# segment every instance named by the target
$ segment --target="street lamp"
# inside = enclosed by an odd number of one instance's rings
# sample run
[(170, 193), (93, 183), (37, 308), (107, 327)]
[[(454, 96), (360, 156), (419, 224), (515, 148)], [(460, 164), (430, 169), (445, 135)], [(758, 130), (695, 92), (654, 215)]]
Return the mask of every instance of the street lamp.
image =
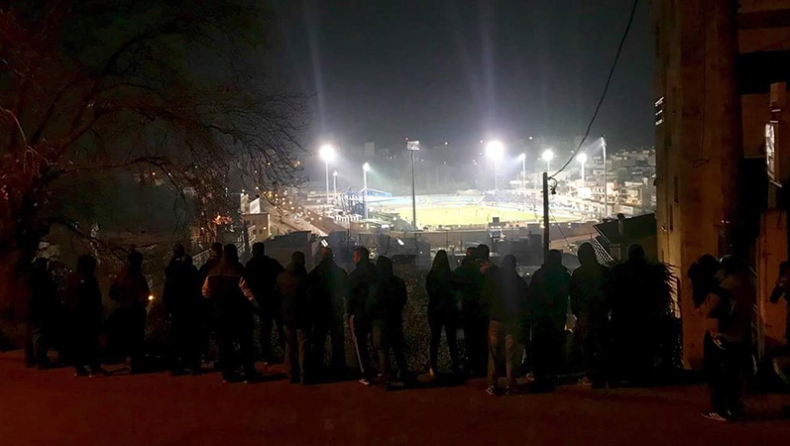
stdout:
[(492, 141), (487, 144), (486, 149), (486, 153), (488, 157), (492, 159), (493, 163), (494, 171), (494, 190), (498, 190), (497, 167), (497, 161), (503, 158), (504, 154), (504, 147), (502, 143), (498, 141)]
[(328, 166), (331, 161), (333, 161), (336, 155), (336, 152), (333, 146), (328, 144), (323, 146), (319, 150), (319, 155), (321, 159), (325, 162), (326, 194), (326, 201), (329, 205), (329, 173)]
[(370, 169), (370, 165), (367, 162), (362, 165), (363, 171), (363, 197), (364, 219), (367, 220), (368, 218), (367, 196), (368, 194), (367, 177), (367, 173)]
[(550, 149), (548, 149), (543, 152), (542, 156), (542, 160), (547, 162), (547, 172), (549, 172), (551, 168), (551, 162), (554, 157), (554, 152)]
[(584, 153), (579, 153), (581, 154), (577, 155), (576, 159), (581, 165), (581, 173), (582, 183), (584, 184), (586, 180), (585, 173), (585, 162), (586, 164), (588, 158), (586, 154)]
[(339, 172), (335, 171), (333, 173), (333, 198), (336, 202), (337, 200), (337, 179), (338, 173)]

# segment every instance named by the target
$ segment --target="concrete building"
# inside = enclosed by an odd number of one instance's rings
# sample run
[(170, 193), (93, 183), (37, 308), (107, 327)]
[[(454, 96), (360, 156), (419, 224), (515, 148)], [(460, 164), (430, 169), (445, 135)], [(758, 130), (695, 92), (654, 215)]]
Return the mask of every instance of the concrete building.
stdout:
[[(787, 258), (786, 239), (766, 245), (766, 216), (776, 214), (771, 223), (782, 227), (772, 235), (785, 234), (786, 221), (783, 213), (771, 209), (764, 154), (766, 123), (772, 119), (769, 94), (772, 83), (790, 80), (790, 0), (664, 0), (653, 2), (656, 36), (655, 114), (657, 159), (657, 245), (659, 259), (674, 266), (683, 322), (684, 360), (687, 367), (701, 367), (704, 328), (702, 316), (693, 309), (691, 284), (686, 275), (689, 266), (704, 253), (720, 256), (731, 252), (748, 258), (759, 280), (757, 299), (764, 319), (772, 312), (783, 312), (784, 308), (765, 306), (765, 300), (776, 277), (778, 261)], [(766, 340), (777, 335), (785, 326), (772, 327), (765, 324)], [(777, 143), (787, 145), (782, 134)]]

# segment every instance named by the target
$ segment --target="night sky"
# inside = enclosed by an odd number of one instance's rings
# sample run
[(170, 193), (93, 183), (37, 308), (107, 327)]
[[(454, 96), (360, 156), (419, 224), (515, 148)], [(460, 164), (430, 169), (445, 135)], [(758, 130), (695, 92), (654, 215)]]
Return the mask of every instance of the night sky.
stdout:
[[(311, 145), (328, 140), (343, 145), (374, 141), (381, 146), (400, 146), (407, 136), (431, 144), (446, 140), (460, 142), (492, 138), (517, 138), (532, 135), (569, 137), (582, 134), (592, 114), (630, 12), (631, 0), (296, 0), (286, 0), (276, 8), (281, 40), (278, 68), (299, 88), (314, 94), (311, 131), (305, 142)], [(653, 40), (649, 2), (641, 3), (608, 97), (590, 137), (606, 134), (614, 150), (653, 144)]]

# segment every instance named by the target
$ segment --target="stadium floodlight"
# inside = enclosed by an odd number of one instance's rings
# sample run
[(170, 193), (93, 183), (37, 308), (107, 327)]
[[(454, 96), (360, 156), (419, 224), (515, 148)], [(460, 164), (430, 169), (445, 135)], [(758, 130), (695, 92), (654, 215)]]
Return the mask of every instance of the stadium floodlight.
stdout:
[(493, 161), (494, 179), (494, 189), (498, 190), (497, 166), (497, 162), (504, 157), (504, 145), (499, 141), (495, 140), (490, 142), (486, 145), (486, 155)]
[(329, 172), (328, 167), (329, 163), (335, 159), (336, 153), (335, 148), (331, 145), (327, 144), (320, 147), (319, 152), (319, 156), (325, 163), (326, 194), (326, 203), (329, 204), (330, 202), (329, 189)]
[(542, 156), (542, 160), (547, 162), (547, 172), (549, 172), (551, 168), (551, 161), (552, 161), (554, 157), (554, 152), (550, 149), (548, 149), (543, 152)]
[(588, 159), (587, 155), (585, 153), (581, 153), (577, 155), (576, 159), (581, 165), (581, 175), (582, 183), (584, 184), (586, 180), (585, 173), (585, 165)]

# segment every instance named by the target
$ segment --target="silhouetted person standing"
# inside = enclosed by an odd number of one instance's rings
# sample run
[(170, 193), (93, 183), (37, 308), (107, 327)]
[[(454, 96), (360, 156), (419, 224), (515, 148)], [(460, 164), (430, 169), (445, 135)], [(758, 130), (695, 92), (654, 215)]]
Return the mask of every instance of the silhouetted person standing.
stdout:
[(391, 370), (389, 358), (391, 349), (395, 356), (398, 368), (398, 375), (402, 380), (408, 371), (408, 364), (404, 354), (403, 312), (407, 299), (407, 293), (404, 281), (393, 274), (393, 265), (391, 259), (381, 255), (376, 262), (376, 277), (371, 289), (369, 298), (367, 302), (367, 313), (372, 323), (373, 343), (378, 355), (379, 363), (379, 373), (387, 383), (394, 377)]
[(68, 276), (64, 296), (64, 300), (68, 314), (69, 339), (70, 343), (70, 354), (75, 370), (76, 376), (95, 375), (105, 374), (107, 372), (100, 367), (99, 352), (100, 345), (99, 340), (103, 316), (102, 295), (95, 274), (97, 263), (96, 259), (88, 255), (83, 255), (78, 258), (76, 271)]
[(48, 261), (43, 258), (37, 258), (33, 264), (29, 280), (30, 297), (29, 310), (29, 326), (31, 332), (26, 343), (25, 353), (27, 365), (43, 369), (48, 368), (50, 364), (47, 354), (50, 347), (54, 347), (57, 343), (61, 312), (61, 305), (57, 285), (48, 269)]
[(109, 298), (118, 303), (119, 308), (115, 310), (113, 318), (114, 322), (113, 335), (110, 342), (114, 345), (114, 351), (122, 357), (129, 357), (131, 373), (139, 373), (143, 367), (145, 335), (147, 319), (146, 308), (149, 301), (150, 291), (147, 281), (142, 272), (143, 257), (141, 253), (133, 250), (128, 257), (128, 263), (116, 278), (111, 287), (109, 293)]
[(201, 320), (203, 309), (203, 303), (201, 293), (201, 285), (199, 272), (192, 262), (192, 258), (186, 254), (183, 245), (179, 244), (174, 247), (172, 258), (165, 270), (165, 281), (163, 293), (163, 301), (171, 320), (172, 370), (173, 374), (180, 374), (186, 366), (196, 375), (200, 370), (200, 356)]
[(583, 243), (578, 250), (578, 258), (581, 266), (573, 271), (570, 288), (571, 306), (573, 313), (578, 318), (575, 331), (576, 345), (580, 348), (585, 376), (580, 383), (590, 386), (598, 376), (605, 343), (609, 308), (605, 291), (608, 269), (598, 262), (593, 246), (589, 243)]
[(313, 377), (306, 376), (309, 372), (306, 365), (309, 352), (309, 326), (307, 300), (308, 284), (304, 253), (297, 251), (292, 254), (291, 261), (283, 272), (277, 277), (277, 290), (282, 303), (282, 318), (285, 335), (285, 369), (292, 383), (304, 383)]
[[(208, 361), (209, 359), (209, 353), (212, 336), (218, 340), (218, 329), (219, 319), (217, 309), (214, 305), (214, 301), (209, 300), (207, 303), (205, 300), (202, 306), (201, 325), (200, 354)], [(217, 267), (221, 262), (223, 254), (223, 244), (215, 242), (211, 244), (209, 252), (209, 257), (203, 265), (199, 269), (199, 284), (203, 285), (210, 271)]]
[[(458, 287), (458, 300), (460, 304), (460, 311), (461, 321), (464, 333), (464, 341), (468, 365), (468, 373), (473, 376), (480, 376), (485, 373), (487, 361), (487, 336), (488, 322), (483, 304), (482, 289), (484, 280), (480, 263), (488, 264), (489, 250), (485, 245), (481, 245), (470, 254), (469, 249), (461, 265), (454, 272), (454, 279)], [(478, 261), (478, 256), (485, 256)]]
[(366, 311), (370, 288), (376, 278), (376, 271), (369, 258), (369, 251), (363, 247), (359, 247), (353, 252), (352, 259), (356, 266), (355, 270), (349, 274), (348, 281), (349, 290), (347, 296), (346, 309), (353, 341), (362, 377), (359, 381), (364, 385), (370, 385), (372, 376), (370, 365), (368, 346), (368, 338), (371, 332), (370, 319)]
[(488, 302), (490, 319), (488, 334), (489, 349), (488, 384), (487, 392), (492, 395), (498, 393), (497, 383), (502, 374), (502, 364), (504, 361), (508, 394), (517, 393), (517, 385), (514, 371), (515, 365), (515, 360), (519, 350), (520, 326), (520, 315), (524, 308), (527, 295), (527, 286), (516, 270), (516, 260), (513, 255), (504, 256), (501, 268), (490, 268), (486, 278), (484, 294)]
[(779, 271), (779, 276), (776, 282), (775, 287), (769, 299), (772, 304), (778, 304), (780, 299), (783, 295), (786, 302), (787, 311), (785, 330), (785, 337), (788, 342), (790, 342), (790, 268), (790, 262), (785, 261), (781, 263)]
[(456, 298), (456, 287), (454, 278), (446, 250), (439, 250), (435, 256), (432, 267), (428, 274), (426, 281), (426, 287), (428, 294), (428, 319), (431, 333), (430, 346), (430, 358), (431, 374), (438, 373), (437, 364), (438, 352), (442, 331), (445, 331), (454, 373), (460, 373), (459, 356), (457, 341), (457, 332), (459, 324), (459, 313)]
[(553, 390), (555, 378), (562, 360), (562, 350), (571, 278), (563, 264), (561, 251), (551, 250), (544, 265), (534, 274), (529, 287), (527, 301), (528, 311), (533, 323), (533, 349), (536, 386), (543, 390)]
[(702, 414), (707, 418), (718, 421), (725, 421), (743, 415), (744, 407), (740, 399), (741, 376), (741, 368), (748, 351), (748, 342), (752, 321), (755, 290), (745, 264), (732, 256), (726, 256), (721, 261), (721, 269), (717, 276), (720, 281), (719, 285), (712, 290), (702, 304), (701, 309), (705, 317), (715, 322), (709, 326), (704, 339), (704, 355), (703, 366), (707, 376), (710, 392), (712, 411)]
[(310, 333), (310, 343), (312, 347), (312, 365), (319, 369), (323, 366), (326, 339), (330, 335), (332, 350), (332, 368), (334, 373), (339, 374), (346, 370), (344, 339), (344, 304), (347, 291), (347, 273), (335, 263), (333, 252), (330, 248), (324, 247), (321, 251), (321, 261), (310, 273), (308, 278), (309, 288), (309, 304), (311, 328)]
[(246, 272), (246, 280), (256, 298), (260, 310), (259, 315), (261, 323), (260, 332), (260, 338), (261, 354), (264, 361), (271, 363), (276, 361), (272, 345), (272, 330), (276, 323), (277, 335), (277, 341), (280, 347), (284, 348), (285, 339), (281, 317), (281, 306), (280, 297), (276, 290), (277, 277), (285, 270), (278, 261), (265, 255), (265, 245), (261, 243), (255, 243), (252, 248), (253, 258), (247, 263)]
[[(204, 297), (212, 300), (217, 311), (218, 320), (219, 350), (220, 366), (224, 383), (235, 381), (235, 374), (238, 364), (241, 363), (245, 381), (254, 381), (259, 378), (254, 366), (253, 314), (256, 310), (255, 297), (244, 279), (244, 269), (239, 260), (236, 245), (229, 244), (224, 247), (223, 257), (220, 263), (210, 271), (202, 287), (202, 293)], [(234, 346), (237, 342), (240, 349), (240, 357), (236, 354)]]

